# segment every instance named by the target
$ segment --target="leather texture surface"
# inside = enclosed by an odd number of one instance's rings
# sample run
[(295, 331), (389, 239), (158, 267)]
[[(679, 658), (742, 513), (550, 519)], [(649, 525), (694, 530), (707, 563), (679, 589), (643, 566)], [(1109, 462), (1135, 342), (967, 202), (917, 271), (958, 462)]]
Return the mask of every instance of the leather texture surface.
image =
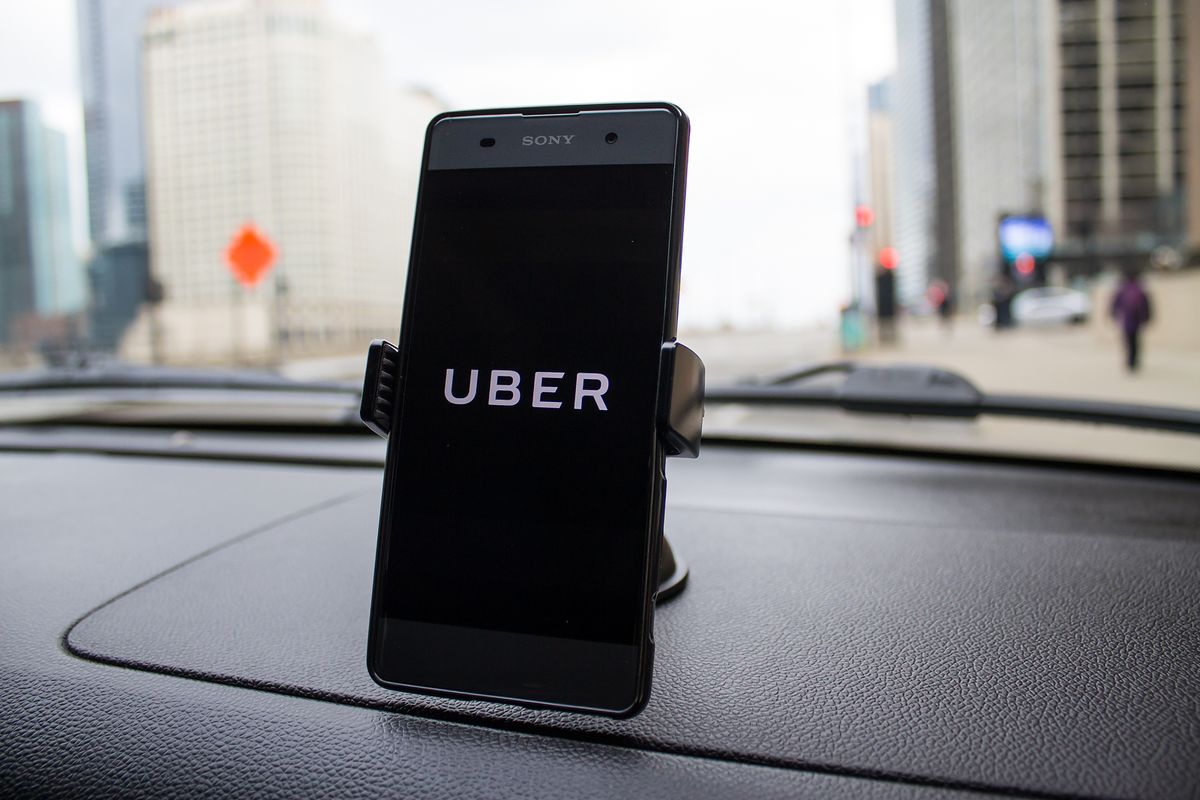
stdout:
[(373, 685), (365, 671), (365, 637), (378, 499), (369, 492), (332, 500), (187, 563), (88, 614), (68, 635), (72, 652), (105, 662), (362, 707), (531, 731), (610, 747), (783, 768), (832, 772), (1000, 792), (1127, 797), (1194, 797), (1200, 784), (1200, 624), (1194, 608), (1200, 589), (1200, 494), (1195, 483), (1019, 468), (759, 451), (711, 450), (696, 464), (672, 465), (667, 532), (692, 567), (688, 590), (657, 611), (655, 688), (648, 708), (636, 719), (619, 721), (393, 693)]
[[(206, 551), (223, 552), (309, 513), (349, 501), (373, 504), (380, 488), (381, 471), (96, 456), (0, 453), (0, 797), (165, 797), (526, 798), (530, 797), (783, 798), (959, 798), (968, 792), (620, 747), (558, 736), (525, 734), (199, 681), (82, 660), (65, 649), (62, 635), (81, 614), (180, 564), (207, 565)], [(211, 590), (234, 609), (248, 590), (219, 575)], [(277, 655), (313, 679), (339, 658), (304, 668), (293, 644)], [(248, 633), (265, 619), (246, 608), (247, 628), (223, 631), (213, 646)], [(288, 576), (285, 585), (326, 582), (337, 572), (319, 567), (314, 574)]]

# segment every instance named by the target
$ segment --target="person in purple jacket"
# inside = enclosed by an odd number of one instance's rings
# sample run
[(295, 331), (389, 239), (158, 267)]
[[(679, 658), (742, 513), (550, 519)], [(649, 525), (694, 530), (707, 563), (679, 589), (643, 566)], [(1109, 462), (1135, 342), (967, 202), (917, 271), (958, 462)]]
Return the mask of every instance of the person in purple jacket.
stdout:
[(1126, 272), (1121, 284), (1113, 298), (1110, 311), (1112, 317), (1121, 327), (1125, 347), (1127, 368), (1131, 373), (1139, 368), (1139, 333), (1143, 325), (1151, 320), (1151, 306), (1149, 297), (1140, 284), (1137, 272)]

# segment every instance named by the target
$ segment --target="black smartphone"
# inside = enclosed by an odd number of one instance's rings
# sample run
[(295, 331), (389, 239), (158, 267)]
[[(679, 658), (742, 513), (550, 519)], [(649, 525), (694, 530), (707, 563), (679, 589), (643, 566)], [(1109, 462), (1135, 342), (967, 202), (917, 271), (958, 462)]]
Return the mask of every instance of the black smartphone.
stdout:
[(388, 444), (368, 648), (369, 672), (385, 688), (623, 716), (637, 713), (648, 699), (653, 660), (653, 614), (665, 487), (663, 446), (658, 428), (662, 347), (675, 338), (689, 123), (682, 111), (669, 103), (455, 112), (435, 117), (427, 132), (399, 347), (397, 401)]

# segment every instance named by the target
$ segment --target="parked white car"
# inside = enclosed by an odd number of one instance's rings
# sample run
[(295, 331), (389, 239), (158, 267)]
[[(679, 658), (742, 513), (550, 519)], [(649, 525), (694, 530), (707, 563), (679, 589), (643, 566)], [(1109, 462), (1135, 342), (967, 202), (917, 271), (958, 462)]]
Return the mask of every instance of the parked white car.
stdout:
[(1085, 322), (1091, 314), (1092, 304), (1088, 295), (1079, 290), (1063, 287), (1038, 287), (1025, 290), (1017, 294), (1012, 300), (1012, 310), (1014, 321), (1019, 325), (1036, 325), (1079, 324)]

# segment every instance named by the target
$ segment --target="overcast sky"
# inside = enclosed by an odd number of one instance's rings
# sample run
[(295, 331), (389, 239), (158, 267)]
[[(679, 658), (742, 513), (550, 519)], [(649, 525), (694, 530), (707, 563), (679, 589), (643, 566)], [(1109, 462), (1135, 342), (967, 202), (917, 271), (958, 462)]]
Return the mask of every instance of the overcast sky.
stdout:
[[(328, 0), (333, 13), (356, 28), (374, 31), (394, 81), (427, 87), (452, 108), (662, 99), (678, 103), (690, 116), (693, 127), (684, 256), (684, 296), (680, 322), (704, 325), (802, 325), (831, 317), (848, 295), (848, 237), (852, 220), (851, 143), (865, 107), (865, 85), (892, 71), (896, 62), (891, 0), (706, 3), (656, 0), (542, 0), (406, 2), (383, 0)], [(27, 0), (0, 0), (0, 18), (11, 22), (0, 29), (0, 97), (29, 97), (39, 100), (49, 123), (68, 132), (79, 177), (75, 195), (82, 200), (82, 131), (73, 0), (41, 0), (32, 14)]]

